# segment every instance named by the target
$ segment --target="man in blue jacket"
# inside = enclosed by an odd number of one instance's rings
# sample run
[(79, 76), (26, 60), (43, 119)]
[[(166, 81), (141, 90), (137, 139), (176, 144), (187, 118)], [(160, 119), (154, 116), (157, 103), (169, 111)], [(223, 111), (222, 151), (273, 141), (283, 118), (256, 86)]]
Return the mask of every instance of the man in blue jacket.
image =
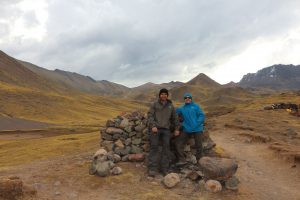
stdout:
[(203, 112), (199, 105), (198, 105), (192, 101), (192, 96), (190, 93), (186, 93), (185, 95), (184, 93), (184, 100), (185, 104), (178, 108), (177, 108), (176, 112), (178, 115), (183, 121), (181, 122), (182, 124), (182, 131), (178, 137), (176, 138), (175, 145), (177, 153), (178, 162), (177, 165), (182, 165), (186, 164), (186, 161), (184, 153), (184, 147), (186, 144), (189, 138), (193, 137), (195, 139), (196, 155), (197, 160), (199, 160), (202, 156), (202, 147), (203, 129), (203, 125), (205, 117)]

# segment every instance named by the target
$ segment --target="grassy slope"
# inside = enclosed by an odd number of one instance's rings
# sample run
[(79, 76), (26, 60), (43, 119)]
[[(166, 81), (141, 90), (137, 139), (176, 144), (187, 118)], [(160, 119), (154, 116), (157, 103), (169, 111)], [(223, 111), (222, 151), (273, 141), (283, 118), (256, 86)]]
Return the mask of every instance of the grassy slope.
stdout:
[(72, 94), (74, 95), (66, 94), (66, 95), (53, 92), (45, 92), (34, 90), (28, 88), (6, 84), (0, 82), (0, 113), (7, 116), (23, 118), (38, 121), (56, 124), (70, 125), (75, 124), (90, 124), (99, 125), (104, 123), (108, 119), (124, 111), (129, 111), (135, 109), (144, 109), (145, 105), (131, 101), (121, 99), (98, 96), (88, 95), (80, 93)]

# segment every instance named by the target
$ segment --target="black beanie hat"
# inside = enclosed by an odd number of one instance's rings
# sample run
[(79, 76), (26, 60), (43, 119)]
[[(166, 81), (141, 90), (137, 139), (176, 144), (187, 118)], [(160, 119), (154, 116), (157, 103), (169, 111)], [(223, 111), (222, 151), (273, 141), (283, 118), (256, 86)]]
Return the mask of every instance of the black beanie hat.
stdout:
[(159, 97), (161, 94), (162, 93), (166, 93), (168, 96), (168, 90), (164, 88), (160, 90), (159, 93)]

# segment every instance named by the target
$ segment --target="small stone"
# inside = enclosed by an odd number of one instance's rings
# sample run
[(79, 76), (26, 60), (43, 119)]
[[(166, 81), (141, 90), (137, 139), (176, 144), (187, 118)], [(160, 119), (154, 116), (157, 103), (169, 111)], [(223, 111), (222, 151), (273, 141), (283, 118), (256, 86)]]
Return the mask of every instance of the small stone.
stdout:
[(120, 148), (124, 148), (125, 147), (121, 140), (119, 138), (115, 143), (114, 141), (115, 146)]
[(125, 141), (125, 145), (128, 146), (132, 143), (132, 142), (131, 138), (127, 138)]
[(103, 141), (101, 144), (102, 147), (107, 151), (112, 151), (114, 146), (114, 145), (113, 141)]
[(124, 118), (121, 122), (119, 126), (119, 127), (123, 129), (127, 127), (129, 124), (129, 120), (126, 118)]
[(103, 161), (107, 160), (107, 151), (104, 149), (102, 148), (100, 149), (94, 154), (93, 159), (101, 160), (100, 159)]
[(114, 161), (112, 162), (116, 163), (121, 161), (121, 157), (117, 154), (114, 154), (113, 157)]
[(54, 186), (60, 186), (61, 184), (61, 182), (60, 181), (56, 181), (54, 184)]
[(128, 156), (128, 160), (134, 162), (139, 162), (144, 161), (145, 158), (145, 154), (139, 153), (141, 154), (129, 154)]
[(146, 126), (142, 124), (140, 124), (134, 128), (135, 130), (135, 131), (139, 132), (143, 133), (142, 132), (145, 128)]
[(225, 182), (225, 187), (226, 189), (235, 191), (238, 190), (238, 185), (240, 181), (239, 180), (237, 177), (234, 176), (232, 177)]
[(110, 135), (118, 134), (122, 134), (123, 132), (123, 130), (118, 128), (113, 127), (109, 127), (106, 129), (106, 133)]
[(112, 138), (114, 139), (112, 140), (117, 140), (122, 138), (122, 135), (120, 134), (114, 134)]
[(138, 154), (143, 153), (143, 151), (140, 147), (133, 145), (132, 146), (130, 153), (134, 154)]
[(133, 140), (132, 139), (132, 144), (137, 145), (141, 144), (141, 140), (142, 142), (141, 138), (137, 138)]
[(145, 143), (142, 147), (145, 152), (149, 152), (150, 150), (150, 144), (149, 143)]
[(108, 121), (107, 119), (106, 126), (107, 127), (115, 127), (115, 121), (113, 119), (109, 119)]
[(56, 191), (55, 194), (56, 195), (58, 196), (62, 194), (58, 191)]
[(205, 189), (210, 192), (216, 193), (221, 191), (222, 190), (222, 186), (220, 182), (215, 180), (209, 180), (207, 181), (206, 181), (205, 185)]
[(129, 133), (129, 137), (132, 137), (136, 135), (136, 133), (137, 132), (133, 131)]
[(113, 139), (112, 135), (110, 135), (104, 132), (105, 133), (101, 133), (101, 136), (102, 140), (110, 141), (114, 140)]
[(118, 175), (122, 173), (122, 168), (120, 167), (114, 167), (111, 172), (113, 175)]
[(132, 127), (130, 125), (124, 128), (124, 130), (128, 133), (130, 134), (132, 131)]
[(172, 188), (174, 187), (180, 182), (180, 178), (178, 174), (176, 173), (169, 173), (171, 174), (167, 174), (163, 179), (163, 182), (166, 187), (168, 188)]
[(123, 156), (121, 160), (123, 161), (121, 162), (125, 162), (129, 161), (128, 155), (124, 155), (126, 156)]
[(199, 174), (195, 171), (191, 171), (188, 175), (187, 173), (187, 177), (194, 181), (198, 179), (199, 178), (200, 178)]

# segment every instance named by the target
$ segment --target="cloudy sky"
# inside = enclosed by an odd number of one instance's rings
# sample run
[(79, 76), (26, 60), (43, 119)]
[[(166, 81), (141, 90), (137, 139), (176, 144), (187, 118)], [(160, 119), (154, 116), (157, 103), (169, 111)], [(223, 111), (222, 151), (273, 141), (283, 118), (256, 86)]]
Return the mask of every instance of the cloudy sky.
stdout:
[(175, 80), (184, 82), (203, 72), (221, 84), (231, 81), (239, 81), (243, 75), (249, 72), (255, 72), (261, 68), (280, 63), (285, 64), (300, 64), (300, 0), (294, 0), (157, 0), (28, 0), (0, 0), (0, 49), (12, 56), (38, 65), (48, 69), (61, 69), (88, 75), (97, 80), (109, 80), (129, 86), (135, 86), (149, 81), (158, 83)]

